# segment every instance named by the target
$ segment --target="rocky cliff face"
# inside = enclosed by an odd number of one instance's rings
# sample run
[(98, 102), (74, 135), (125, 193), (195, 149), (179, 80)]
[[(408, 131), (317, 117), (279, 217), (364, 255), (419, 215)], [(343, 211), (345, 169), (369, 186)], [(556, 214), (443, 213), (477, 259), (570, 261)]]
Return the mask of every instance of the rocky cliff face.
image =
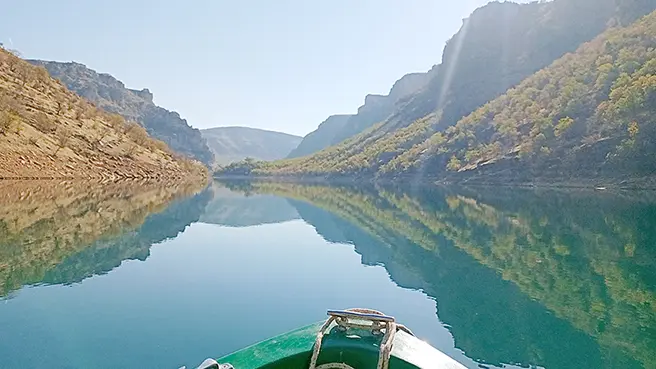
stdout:
[(394, 111), (398, 103), (412, 94), (422, 89), (429, 80), (430, 73), (412, 73), (404, 76), (395, 83), (387, 95), (370, 94), (365, 97), (365, 102), (358, 110), (357, 114), (351, 115), (338, 115), (332, 116), (322, 123), (317, 129), (306, 136), (297, 149), (290, 154), (289, 158), (305, 156), (341, 142), (388, 118)]
[(82, 64), (73, 62), (67, 63), (50, 61), (30, 60), (31, 63), (40, 66), (44, 66), (53, 77), (58, 79), (69, 89), (107, 111), (121, 115), (128, 120), (136, 122), (146, 129), (149, 135), (165, 142), (170, 148), (179, 153), (197, 160), (208, 165), (213, 162), (213, 155), (198, 129), (192, 128), (178, 113), (169, 111), (154, 104), (153, 95), (148, 89), (138, 90), (129, 89), (120, 81), (108, 74), (98, 73)]
[(365, 104), (359, 108), (358, 112), (355, 116), (351, 117), (345, 126), (333, 140), (332, 145), (337, 144), (365, 130), (378, 123), (385, 121), (392, 113), (398, 109), (399, 104), (412, 95), (423, 89), (430, 80), (430, 73), (412, 73), (404, 76), (395, 83), (387, 95), (368, 95), (365, 99)]
[(323, 122), (319, 126), (316, 130), (310, 133), (304, 137), (296, 149), (293, 150), (288, 156), (288, 158), (294, 158), (309, 155), (315, 152), (331, 145), (341, 130), (345, 127), (352, 115), (334, 115), (329, 117)]

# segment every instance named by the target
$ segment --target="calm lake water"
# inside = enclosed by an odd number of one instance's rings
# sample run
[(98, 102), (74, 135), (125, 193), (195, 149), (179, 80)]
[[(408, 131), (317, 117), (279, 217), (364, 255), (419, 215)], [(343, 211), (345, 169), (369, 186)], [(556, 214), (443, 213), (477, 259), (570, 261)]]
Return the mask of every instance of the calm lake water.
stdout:
[(328, 308), (372, 307), (394, 316), (422, 338), (468, 367), (619, 368), (656, 368), (656, 193), (462, 188), (359, 188), (277, 184), (214, 184), (210, 187), (179, 198), (166, 191), (146, 187), (141, 193), (130, 186), (77, 193), (74, 186), (48, 193), (50, 185), (28, 186), (13, 184), (14, 194), (0, 202), (0, 368), (175, 368), (196, 365), (208, 357), (219, 357), (256, 342), (323, 319)]

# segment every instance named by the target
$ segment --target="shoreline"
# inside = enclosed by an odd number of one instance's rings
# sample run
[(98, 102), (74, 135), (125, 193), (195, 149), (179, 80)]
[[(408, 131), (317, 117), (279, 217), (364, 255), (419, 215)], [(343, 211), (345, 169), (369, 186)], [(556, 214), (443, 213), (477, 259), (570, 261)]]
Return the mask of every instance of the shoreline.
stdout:
[(268, 182), (297, 183), (320, 184), (360, 184), (364, 183), (374, 185), (378, 184), (407, 185), (457, 186), (483, 187), (518, 188), (538, 189), (542, 188), (549, 189), (587, 189), (601, 192), (612, 190), (641, 190), (656, 191), (656, 177), (638, 177), (631, 179), (598, 179), (562, 180), (555, 179), (551, 181), (540, 179), (532, 181), (521, 181), (515, 182), (509, 181), (465, 180), (455, 181), (426, 179), (417, 181), (371, 178), (346, 177), (340, 178), (314, 177), (274, 176), (212, 176), (212, 180), (223, 181)]

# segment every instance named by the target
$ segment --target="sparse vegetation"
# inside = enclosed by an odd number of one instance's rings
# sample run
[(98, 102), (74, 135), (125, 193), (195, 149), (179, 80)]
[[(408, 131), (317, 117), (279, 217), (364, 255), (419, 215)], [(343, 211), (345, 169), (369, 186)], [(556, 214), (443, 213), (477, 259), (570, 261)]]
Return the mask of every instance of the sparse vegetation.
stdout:
[(136, 144), (132, 143), (133, 144), (129, 144), (128, 148), (125, 152), (124, 155), (129, 158), (133, 158), (136, 153), (137, 153), (138, 147)]
[(34, 116), (34, 122), (33, 124), (36, 129), (43, 133), (48, 134), (53, 132), (56, 128), (52, 119), (50, 119), (46, 113), (42, 112), (37, 112)]
[(67, 146), (70, 141), (71, 137), (70, 138), (71, 132), (64, 128), (59, 128), (56, 132), (56, 136), (55, 134), (57, 148), (53, 155), (55, 155), (62, 149)]
[(0, 113), (0, 134), (5, 135), (11, 132), (16, 132), (20, 124), (20, 117), (16, 111), (12, 110), (2, 110)]
[[(160, 141), (152, 139), (142, 127), (134, 123), (126, 123), (123, 117), (100, 110), (68, 90), (60, 83), (51, 78), (44, 67), (29, 64), (6, 50), (0, 48), (0, 121), (0, 155), (3, 159), (0, 163), (0, 177), (44, 177), (107, 176), (120, 177), (129, 174), (133, 176), (172, 177), (196, 176), (201, 178), (207, 176), (207, 171), (201, 164), (179, 156), (174, 157), (166, 145)], [(54, 164), (42, 165), (51, 154), (58, 157)], [(120, 161), (129, 152), (130, 161)], [(22, 164), (28, 157), (31, 164), (27, 165)], [(162, 168), (161, 162), (170, 164)]]

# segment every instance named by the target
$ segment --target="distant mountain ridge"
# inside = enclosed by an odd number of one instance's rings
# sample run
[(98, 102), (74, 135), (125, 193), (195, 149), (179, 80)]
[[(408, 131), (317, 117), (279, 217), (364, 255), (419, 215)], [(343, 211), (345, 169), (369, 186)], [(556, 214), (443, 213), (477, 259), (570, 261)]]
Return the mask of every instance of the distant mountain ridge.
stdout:
[(45, 67), (53, 78), (58, 79), (69, 89), (103, 109), (109, 112), (118, 114), (131, 121), (135, 121), (146, 129), (149, 135), (165, 142), (170, 148), (179, 153), (197, 160), (207, 165), (212, 164), (213, 156), (199, 130), (191, 127), (177, 112), (167, 110), (154, 104), (153, 95), (148, 89), (139, 90), (129, 89), (120, 81), (111, 75), (97, 72), (80, 63), (72, 62), (61, 62), (37, 60), (27, 60), (32, 64)]
[(201, 130), (202, 135), (215, 156), (215, 162), (218, 164), (227, 164), (249, 158), (268, 161), (273, 160), (283, 159), (294, 149), (298, 146), (302, 139), (301, 137), (279, 132), (247, 127), (234, 127), (219, 127)]

